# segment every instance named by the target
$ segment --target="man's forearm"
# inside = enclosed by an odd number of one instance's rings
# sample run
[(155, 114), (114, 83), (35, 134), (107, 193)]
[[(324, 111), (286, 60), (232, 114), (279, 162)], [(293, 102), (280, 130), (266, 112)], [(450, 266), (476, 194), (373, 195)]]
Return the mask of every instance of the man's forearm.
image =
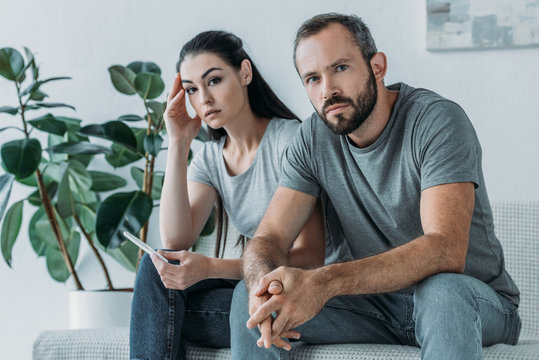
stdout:
[(330, 297), (341, 295), (366, 294), (396, 291), (413, 285), (431, 275), (442, 272), (462, 272), (464, 268), (462, 260), (466, 256), (456, 254), (454, 249), (447, 246), (448, 240), (439, 237), (425, 235), (411, 242), (378, 255), (348, 262), (329, 265), (318, 269), (312, 270), (315, 281), (326, 284)]
[(256, 237), (249, 241), (242, 257), (242, 263), (243, 275), (246, 286), (249, 291), (254, 287), (256, 288), (259, 279), (279, 266), (287, 264), (287, 252), (280, 251), (280, 250), (271, 239), (264, 237)]

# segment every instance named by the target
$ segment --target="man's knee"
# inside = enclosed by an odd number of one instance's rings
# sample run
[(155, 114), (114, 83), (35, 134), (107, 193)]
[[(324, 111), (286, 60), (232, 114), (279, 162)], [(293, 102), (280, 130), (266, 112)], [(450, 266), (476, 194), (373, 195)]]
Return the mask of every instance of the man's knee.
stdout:
[(441, 302), (460, 300), (468, 298), (469, 299), (473, 298), (473, 284), (476, 280), (466, 275), (451, 273), (440, 273), (427, 278), (418, 284), (414, 294), (414, 304), (418, 303), (423, 305), (434, 304)]
[(231, 319), (236, 318), (244, 317), (248, 312), (248, 292), (245, 285), (244, 281), (240, 281), (237, 285), (234, 290), (231, 307)]
[(475, 301), (474, 282), (477, 280), (461, 274), (447, 273), (442, 273), (431, 276), (419, 283), (414, 293), (414, 319), (418, 327), (422, 324), (438, 324), (438, 326), (453, 319), (455, 321), (460, 318), (465, 317), (470, 321), (475, 321), (477, 317), (477, 311)]

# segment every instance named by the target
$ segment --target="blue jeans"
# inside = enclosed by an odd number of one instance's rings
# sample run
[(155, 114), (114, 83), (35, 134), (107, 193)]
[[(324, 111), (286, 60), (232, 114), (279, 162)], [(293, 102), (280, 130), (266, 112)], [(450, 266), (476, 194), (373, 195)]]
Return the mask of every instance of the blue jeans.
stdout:
[[(521, 324), (517, 307), (486, 284), (474, 278), (465, 275), (442, 273), (430, 277), (419, 283), (413, 294), (392, 293), (340, 296), (331, 299), (315, 317), (297, 328), (301, 335), (300, 341), (309, 344), (363, 343), (396, 344), (421, 347), (421, 359), (482, 359), (482, 346), (488, 346), (496, 343), (517, 344)], [(248, 319), (248, 294), (242, 281), (235, 289), (231, 311), (231, 337), (232, 359), (288, 359), (288, 352), (273, 346), (269, 349), (259, 348), (255, 342), (261, 336), (257, 328), (250, 330), (245, 326)]]
[(185, 359), (185, 340), (206, 347), (230, 347), (229, 312), (234, 288), (238, 281), (221, 279), (210, 279), (202, 281), (185, 290), (174, 290), (165, 288), (149, 256), (145, 254), (141, 260), (136, 280), (132, 305), (130, 329), (130, 359)]

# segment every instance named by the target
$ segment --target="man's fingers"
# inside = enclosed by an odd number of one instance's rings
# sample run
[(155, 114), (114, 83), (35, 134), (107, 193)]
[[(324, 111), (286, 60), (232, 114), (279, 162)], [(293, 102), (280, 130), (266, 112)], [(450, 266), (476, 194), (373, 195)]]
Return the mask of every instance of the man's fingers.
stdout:
[(273, 344), (277, 347), (290, 351), (291, 350), (291, 346), (289, 342), (288, 343), (285, 339), (279, 338), (277, 338), (273, 340)]
[(259, 281), (258, 286), (254, 293), (255, 296), (260, 296), (268, 291), (268, 288), (270, 283), (267, 279), (266, 281), (266, 277), (262, 277)]
[(294, 339), (298, 340), (299, 338), (300, 340), (301, 335), (299, 332), (291, 330), (289, 330), (280, 335), (280, 337)]
[(274, 280), (269, 284), (268, 291), (269, 293), (273, 295), (277, 295), (280, 294), (283, 290), (283, 286), (280, 280)]
[(249, 329), (252, 329), (263, 321), (267, 318), (270, 317), (273, 312), (273, 311), (277, 310), (271, 299), (265, 303), (257, 309), (255, 313), (251, 315), (251, 316), (247, 322), (246, 325)]
[(272, 342), (271, 339), (272, 317), (268, 317), (261, 323), (259, 327), (261, 334), (261, 336), (257, 342), (257, 345), (260, 347), (265, 346), (263, 347), (268, 348), (270, 347)]

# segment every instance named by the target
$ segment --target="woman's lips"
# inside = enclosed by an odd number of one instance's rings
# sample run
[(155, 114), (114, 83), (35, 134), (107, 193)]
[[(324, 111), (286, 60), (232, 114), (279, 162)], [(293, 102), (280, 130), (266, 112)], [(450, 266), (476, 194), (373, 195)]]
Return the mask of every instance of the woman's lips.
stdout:
[(221, 110), (211, 110), (207, 111), (204, 115), (205, 118), (207, 119), (212, 117), (221, 112)]

